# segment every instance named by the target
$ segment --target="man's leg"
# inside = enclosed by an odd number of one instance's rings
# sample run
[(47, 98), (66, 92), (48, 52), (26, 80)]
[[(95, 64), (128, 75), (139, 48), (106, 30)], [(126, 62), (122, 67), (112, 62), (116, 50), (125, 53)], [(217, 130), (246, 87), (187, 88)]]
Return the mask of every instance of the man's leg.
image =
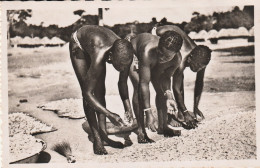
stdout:
[[(185, 97), (184, 90), (184, 79), (182, 79), (181, 86), (181, 92), (183, 100), (184, 103), (184, 95)], [(178, 120), (180, 121), (184, 121), (184, 117), (181, 111), (179, 109), (178, 116)]]
[(129, 74), (131, 82), (132, 82), (134, 91), (132, 101), (134, 111), (137, 121), (138, 126), (137, 133), (138, 139), (138, 143), (148, 143), (155, 142), (149, 138), (148, 137), (145, 130), (144, 117), (144, 113), (140, 103), (139, 104), (139, 99), (141, 95), (138, 94), (141, 92), (138, 92), (139, 88), (139, 75), (135, 69), (134, 68), (134, 62), (133, 62), (130, 68), (130, 72)]
[(180, 136), (181, 135), (181, 131), (177, 130), (174, 130), (168, 127), (168, 117), (166, 103), (166, 97), (165, 99), (164, 94), (161, 90), (160, 85), (158, 81), (153, 79), (152, 82), (156, 92), (156, 104), (158, 116), (158, 134), (164, 134), (165, 138), (166, 137)]
[(106, 155), (107, 153), (107, 152), (103, 145), (101, 137), (99, 134), (99, 130), (98, 127), (95, 113), (94, 109), (89, 106), (86, 102), (87, 101), (83, 100), (84, 109), (85, 113), (87, 119), (94, 138), (93, 147), (94, 153), (100, 155)]
[(134, 113), (136, 117), (137, 123), (138, 124), (137, 135), (142, 132), (142, 130), (139, 114), (139, 108), (138, 95), (139, 75), (137, 71), (135, 71), (134, 66), (134, 62), (133, 62), (130, 68), (129, 76), (133, 86), (133, 93), (132, 102)]
[[(87, 71), (88, 71), (90, 65), (90, 61), (87, 61), (88, 57), (77, 45), (75, 42), (70, 42), (69, 48), (70, 52), (71, 61), (78, 80), (81, 88), (82, 93), (84, 92), (86, 84), (87, 84), (85, 79), (87, 75)], [(84, 94), (83, 96), (83, 105), (85, 114), (88, 121), (92, 134), (94, 137), (93, 149), (95, 154), (102, 155), (107, 154), (107, 152), (104, 147), (102, 143), (101, 138), (99, 134), (97, 122), (95, 112), (88, 104), (84, 98)]]
[(169, 129), (168, 122), (168, 116), (166, 104), (166, 98), (162, 95), (163, 96), (160, 96), (161, 101), (162, 99), (162, 108), (163, 124), (163, 130), (164, 128), (163, 133), (165, 137), (181, 136), (179, 135), (181, 135), (181, 131), (179, 130), (174, 130), (170, 128)]
[[(100, 134), (104, 145), (106, 145), (117, 148), (123, 148), (124, 146), (121, 142), (117, 142), (110, 139), (108, 137), (106, 129), (106, 116), (103, 114), (97, 113), (99, 124), (99, 132)], [(100, 77), (98, 81), (99, 81), (96, 86), (95, 92), (95, 96), (100, 103), (105, 107), (106, 107), (105, 94), (105, 81), (106, 71), (104, 71)]]
[(138, 97), (139, 107), (139, 111), (140, 127), (138, 129), (139, 133), (138, 131), (138, 143), (151, 143), (155, 142), (155, 141), (149, 138), (146, 132), (145, 128), (144, 113), (143, 109), (144, 109), (142, 105), (143, 104), (142, 99), (141, 91), (140, 90), (140, 85), (138, 88)]

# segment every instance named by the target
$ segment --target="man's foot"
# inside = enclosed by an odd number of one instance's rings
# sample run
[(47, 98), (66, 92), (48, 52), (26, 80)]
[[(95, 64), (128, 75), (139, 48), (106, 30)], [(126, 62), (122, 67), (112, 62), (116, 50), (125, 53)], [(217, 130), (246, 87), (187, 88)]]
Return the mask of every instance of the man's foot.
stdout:
[(157, 125), (155, 121), (155, 118), (152, 113), (149, 113), (149, 115), (148, 113), (146, 117), (146, 121), (145, 125), (148, 129), (149, 130), (153, 132), (156, 132), (156, 125)]
[(146, 133), (145, 137), (149, 143), (155, 143), (155, 141), (151, 139), (147, 136), (147, 135)]
[(179, 130), (174, 130), (169, 128), (165, 128), (164, 131), (163, 135), (164, 133), (164, 137), (168, 137), (179, 136), (181, 135), (181, 131)]
[(157, 130), (157, 134), (162, 135), (163, 135), (164, 131), (163, 132), (163, 128), (158, 128)]
[[(115, 148), (119, 148), (121, 149), (125, 147), (126, 146), (122, 143), (117, 141), (114, 141), (110, 139), (108, 137), (106, 138), (104, 139), (106, 140), (102, 139), (102, 145), (105, 146), (109, 146)], [(93, 144), (94, 142), (94, 138), (92, 134), (89, 134), (88, 136), (89, 142), (90, 140)]]
[(103, 142), (97, 142), (95, 140), (93, 144), (94, 154), (101, 155), (107, 155), (108, 154), (102, 143)]
[(133, 143), (130, 138), (131, 137), (127, 136), (125, 137), (124, 138), (125, 141), (124, 146), (126, 147), (131, 146)]
[(118, 141), (114, 141), (108, 138), (109, 139), (104, 140), (103, 142), (104, 146), (109, 146), (115, 148), (119, 148), (120, 149), (124, 148), (124, 144)]
[(94, 143), (94, 138), (92, 134), (89, 134), (88, 137), (89, 141), (93, 143)]
[(146, 135), (142, 133), (139, 133), (138, 136), (138, 143), (154, 143), (155, 141), (151, 139)]
[(118, 141), (115, 141), (107, 137), (109, 136), (105, 135), (107, 134), (101, 133), (101, 137), (103, 145), (105, 146), (109, 146), (115, 148), (120, 148), (120, 149), (124, 148), (124, 144)]

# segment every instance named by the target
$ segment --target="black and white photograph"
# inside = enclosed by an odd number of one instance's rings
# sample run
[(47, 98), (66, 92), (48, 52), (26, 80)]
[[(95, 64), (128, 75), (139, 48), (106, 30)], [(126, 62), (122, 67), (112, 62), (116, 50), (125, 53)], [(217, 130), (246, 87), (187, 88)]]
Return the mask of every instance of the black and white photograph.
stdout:
[(257, 117), (257, 57), (259, 41), (255, 35), (259, 27), (258, 5), (250, 1), (178, 1), (112, 1), (89, 2), (85, 1), (37, 2), (29, 1), (1, 2), (1, 75), (2, 99), (1, 104), (2, 142), (2, 167), (95, 167), (103, 166), (108, 167), (225, 167), (253, 167), (260, 166), (258, 159), (258, 145), (259, 121)]

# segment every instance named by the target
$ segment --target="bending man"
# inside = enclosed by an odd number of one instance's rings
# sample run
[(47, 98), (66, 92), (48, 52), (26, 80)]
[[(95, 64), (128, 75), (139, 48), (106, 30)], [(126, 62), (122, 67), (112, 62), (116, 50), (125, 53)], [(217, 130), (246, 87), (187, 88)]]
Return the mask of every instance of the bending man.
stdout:
[[(184, 57), (180, 65), (175, 72), (173, 76), (172, 88), (176, 99), (179, 110), (178, 116), (178, 120), (187, 122), (191, 120), (191, 116), (186, 107), (184, 101), (184, 84), (183, 86), (184, 75), (183, 73), (186, 67), (190, 67), (192, 71), (197, 73), (195, 84), (194, 97), (194, 115), (197, 121), (201, 121), (204, 117), (203, 113), (199, 109), (198, 107), (203, 88), (205, 70), (211, 58), (211, 50), (206, 46), (200, 45), (196, 45), (194, 41), (183, 31), (179, 27), (171, 25), (162, 26), (157, 28), (157, 35), (162, 36), (164, 32), (171, 31), (175, 31), (180, 34), (183, 39), (183, 45), (181, 49), (181, 53)], [(190, 126), (190, 128), (194, 128), (197, 124)]]
[[(108, 138), (106, 130), (106, 116), (115, 126), (124, 126), (124, 123), (120, 116), (106, 109), (105, 92), (106, 62), (112, 63), (115, 69), (120, 72), (119, 81), (118, 83), (119, 91), (126, 112), (132, 115), (132, 111), (129, 99), (128, 92), (127, 80), (129, 73), (129, 69), (133, 59), (133, 48), (130, 42), (119, 38), (115, 33), (108, 29), (103, 27), (89, 25), (82, 27), (72, 35), (70, 45), (69, 47), (71, 60), (82, 91), (84, 111), (94, 138), (93, 149), (94, 147), (94, 153), (100, 155), (107, 154), (107, 152), (103, 145), (106, 143), (111, 146), (119, 148), (123, 148), (123, 144), (120, 142), (116, 142)], [(98, 122), (97, 124), (96, 113), (98, 118)]]
[(134, 111), (137, 119), (138, 124), (138, 128), (137, 132), (138, 136), (138, 143), (150, 143), (154, 141), (148, 137), (145, 130), (144, 119), (144, 112), (146, 115), (146, 119), (147, 127), (153, 131), (156, 131), (155, 119), (152, 113), (150, 102), (150, 96), (149, 83), (152, 82), (156, 92), (156, 105), (158, 113), (158, 134), (162, 134), (169, 137), (175, 136), (179, 136), (181, 132), (179, 131), (170, 129), (167, 124), (167, 112), (172, 113), (176, 112), (177, 108), (173, 95), (170, 91), (171, 89), (171, 77), (180, 64), (181, 62), (181, 56), (179, 52), (183, 41), (181, 37), (178, 33), (172, 31), (168, 31), (163, 34), (161, 38), (148, 33), (143, 33), (138, 35), (134, 38), (131, 41), (134, 49), (134, 53), (137, 57), (139, 61), (138, 66), (139, 68), (137, 73), (136, 67), (135, 67), (133, 62), (130, 69), (130, 78), (132, 82), (134, 87), (133, 104)]

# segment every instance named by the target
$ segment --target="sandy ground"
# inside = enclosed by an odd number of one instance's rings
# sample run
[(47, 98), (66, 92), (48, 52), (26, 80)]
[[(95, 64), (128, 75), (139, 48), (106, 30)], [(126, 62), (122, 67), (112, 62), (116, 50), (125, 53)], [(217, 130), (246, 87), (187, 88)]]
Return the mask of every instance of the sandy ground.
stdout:
[[(205, 88), (213, 88), (213, 92), (204, 92), (201, 99), (200, 108), (204, 113), (206, 118), (197, 129), (191, 130), (183, 130), (180, 137), (167, 138), (148, 131), (149, 136), (157, 142), (150, 144), (138, 144), (136, 135), (133, 132), (130, 137), (134, 144), (130, 147), (122, 149), (115, 149), (107, 146), (108, 156), (98, 156), (93, 154), (92, 143), (88, 141), (88, 136), (83, 130), (81, 126), (85, 119), (73, 120), (65, 118), (60, 118), (54, 113), (50, 111), (44, 111), (36, 107), (39, 105), (51, 101), (67, 98), (81, 98), (78, 82), (74, 74), (69, 58), (67, 48), (39, 48), (37, 49), (13, 49), (9, 50), (8, 65), (8, 76), (9, 112), (26, 112), (57, 128), (58, 131), (36, 135), (36, 137), (45, 140), (48, 146), (44, 153), (41, 154), (42, 158), (39, 162), (62, 163), (66, 163), (66, 159), (52, 150), (51, 147), (58, 142), (65, 140), (70, 141), (73, 152), (79, 162), (89, 163), (110, 162), (163, 161), (184, 160), (211, 160), (256, 159), (255, 104), (255, 91), (244, 91), (240, 89), (230, 92), (217, 92), (220, 87), (225, 85), (218, 85), (206, 86), (207, 82), (214, 80), (222, 81), (227, 78), (234, 79), (248, 77), (254, 78), (254, 64), (232, 63), (232, 61), (244, 59), (252, 59), (252, 57), (247, 57), (235, 56), (225, 57), (225, 53), (213, 52), (212, 60), (206, 71), (205, 80)], [(109, 65), (107, 68), (107, 77), (106, 81), (107, 89), (107, 108), (121, 115), (123, 114), (123, 106), (119, 97), (117, 87), (118, 73)], [(193, 91), (195, 75), (189, 69), (185, 73), (185, 99), (188, 109), (192, 110), (193, 96)], [(124, 139), (110, 135), (110, 137), (115, 140), (123, 141)], [(19, 103), (19, 99), (27, 99), (29, 103)], [(236, 87), (240, 84), (235, 82), (230, 87)], [(129, 81), (130, 96), (132, 93), (132, 87)], [(151, 91), (151, 99), (154, 95), (154, 91)], [(154, 101), (152, 98), (151, 102), (154, 108)]]

